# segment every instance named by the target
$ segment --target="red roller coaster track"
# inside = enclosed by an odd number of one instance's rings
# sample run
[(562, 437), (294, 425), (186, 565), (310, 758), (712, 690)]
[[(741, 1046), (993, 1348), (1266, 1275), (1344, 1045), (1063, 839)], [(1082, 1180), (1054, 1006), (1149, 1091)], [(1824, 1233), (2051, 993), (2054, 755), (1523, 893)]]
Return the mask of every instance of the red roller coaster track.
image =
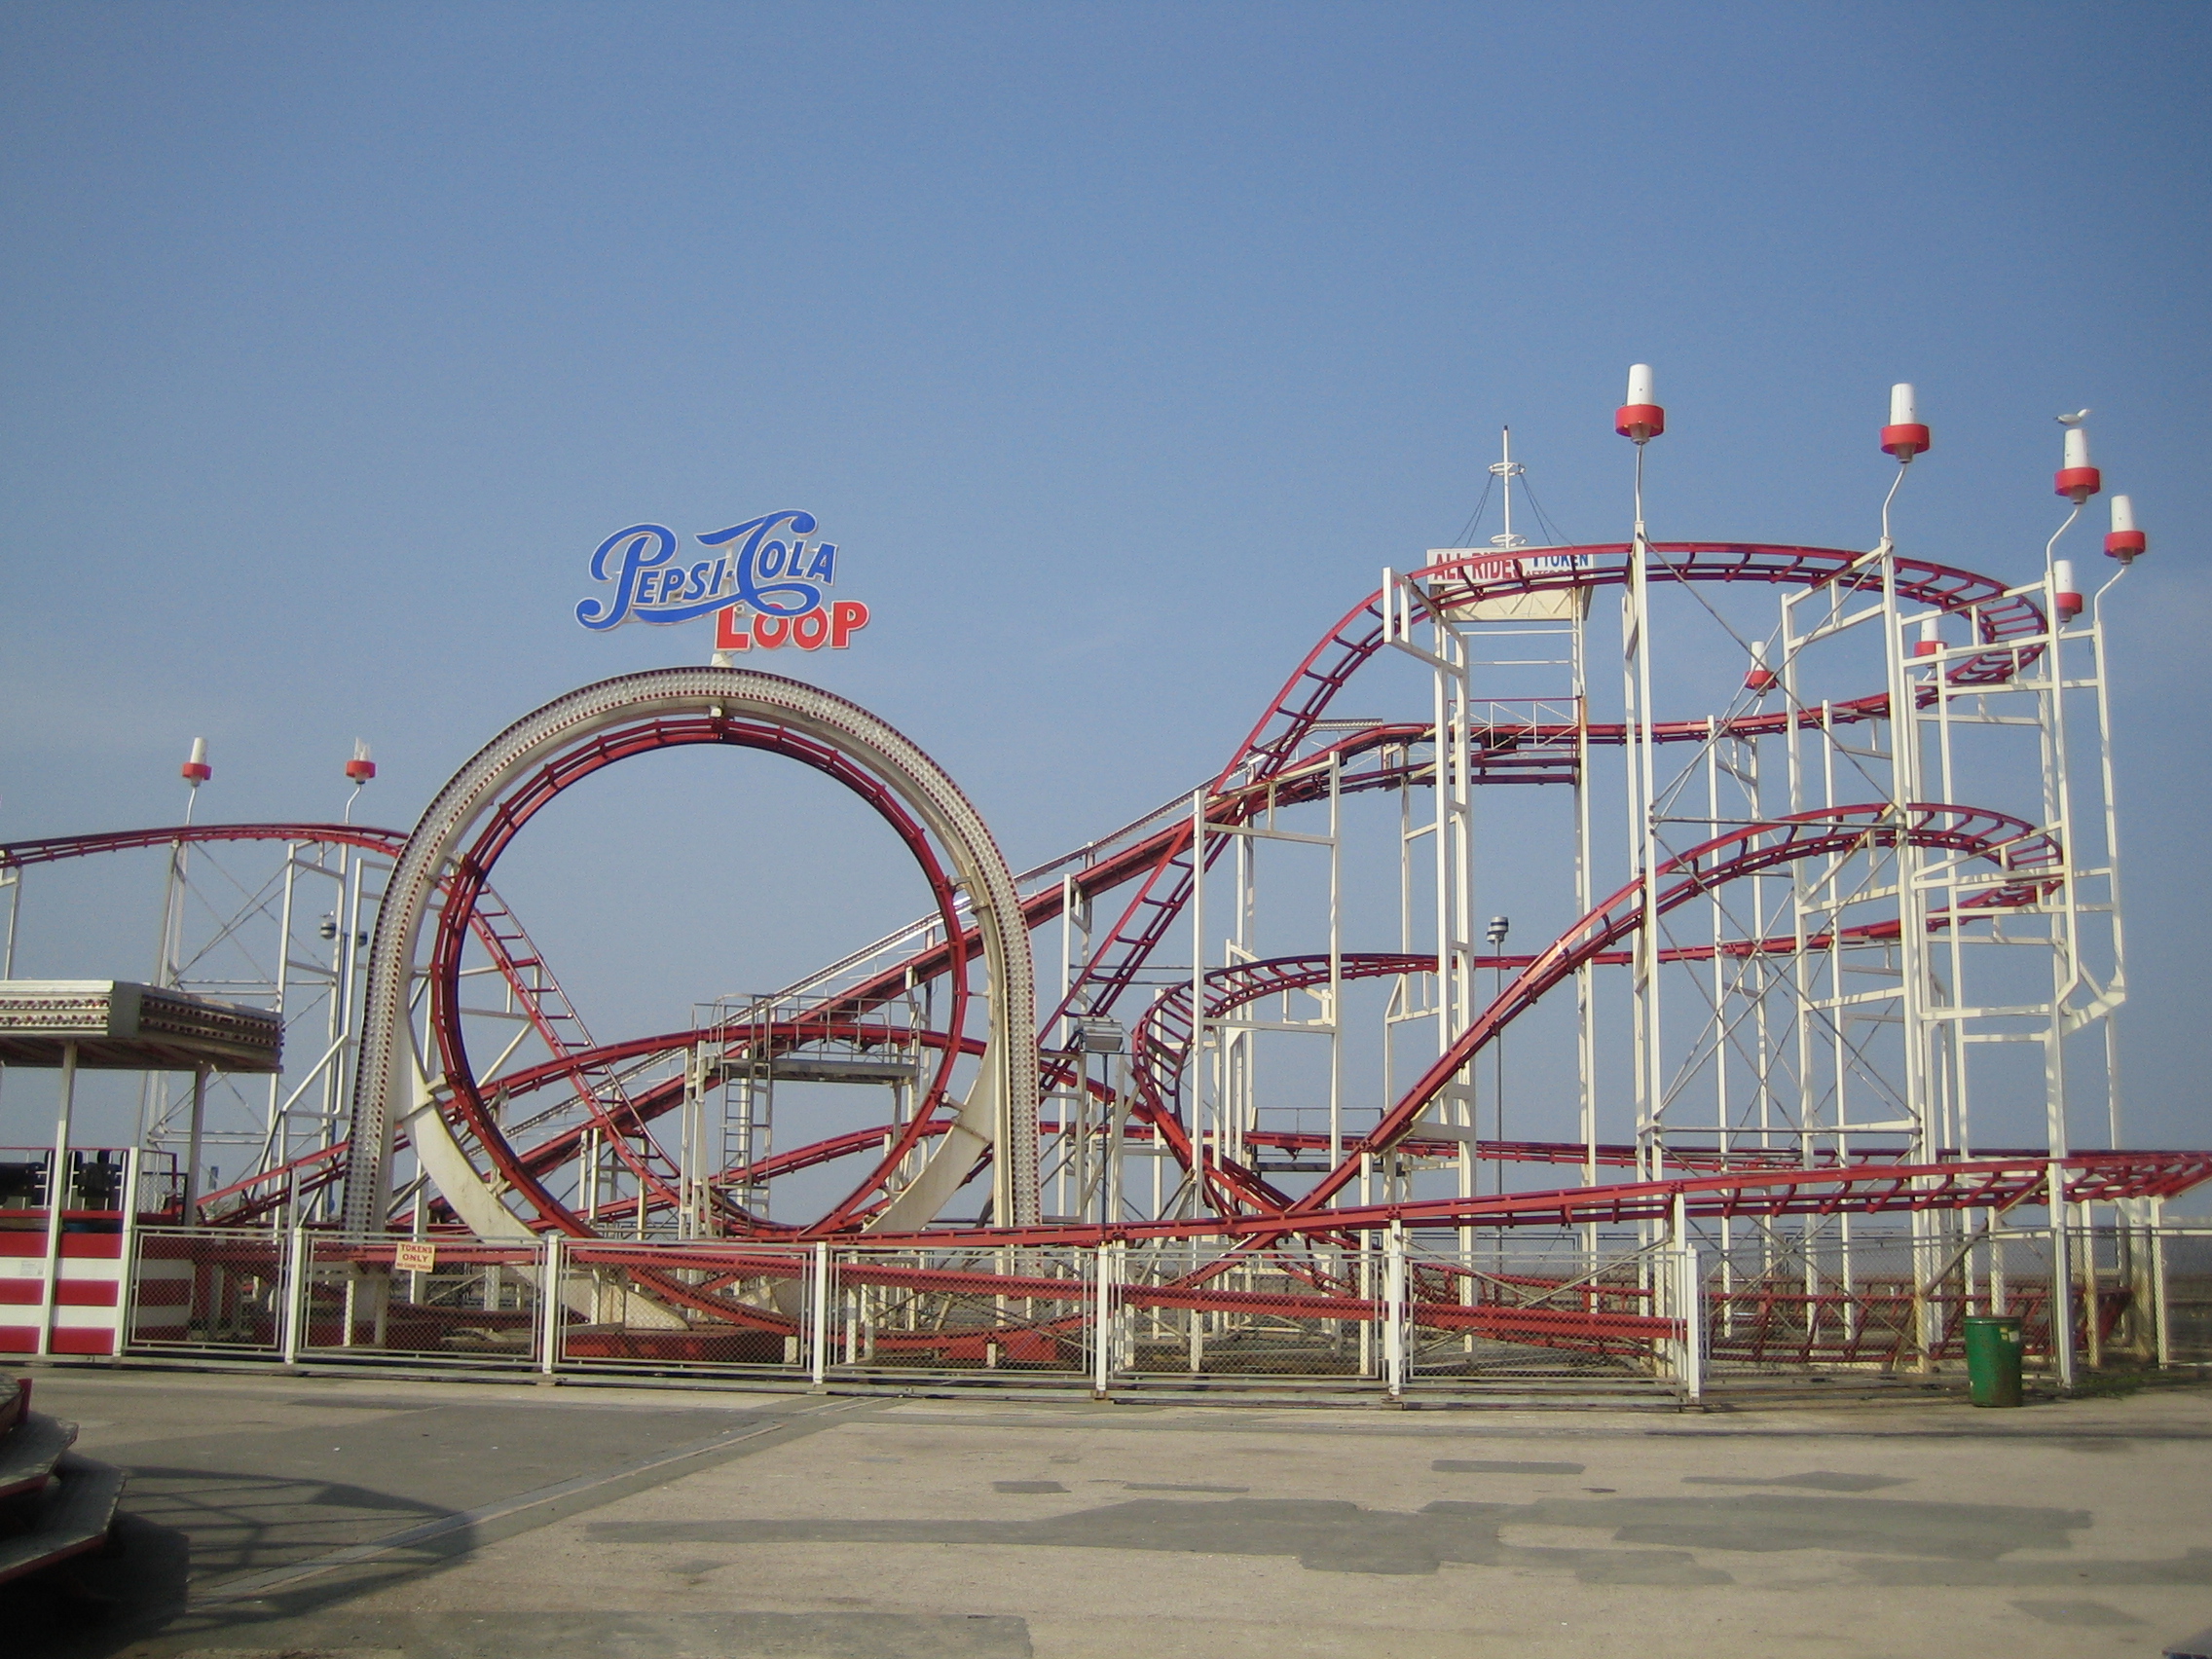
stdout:
[[(729, 1176), (757, 1181), (872, 1153), (868, 1175), (811, 1226), (770, 1225), (723, 1200), (720, 1222), (734, 1235), (792, 1240), (851, 1233), (880, 1211), (886, 1183), (916, 1145), (946, 1126), (940, 1111), (957, 1059), (978, 1046), (960, 1032), (967, 965), (980, 947), (920, 829), (866, 769), (772, 724), (661, 719), (615, 730), (545, 766), (487, 823), (448, 878), (430, 964), (454, 1007), (462, 941), (473, 937), (528, 1012), (551, 1057), (496, 1082), (507, 1103), (548, 1086), (569, 1088), (585, 1112), (529, 1145), (510, 1144), (472, 1073), (458, 1021), (438, 1025), (446, 1112), (540, 1226), (586, 1237), (593, 1230), (544, 1184), (594, 1127), (629, 1165), (641, 1195), (609, 1219), (676, 1202), (674, 1167), (649, 1131), (683, 1097), (681, 1078), (626, 1092), (626, 1068), (703, 1048), (717, 1076), (763, 1044), (778, 1051), (831, 1038), (866, 1039), (867, 1014), (931, 978), (948, 980), (951, 1008), (944, 1030), (920, 1034), (939, 1059), (921, 1106), (894, 1137), (865, 1129), (788, 1149)], [(822, 998), (811, 1013), (756, 1028), (673, 1032), (608, 1045), (591, 1044), (539, 954), (487, 884), (497, 858), (530, 816), (581, 778), (635, 754), (702, 742), (762, 748), (832, 774), (874, 805), (916, 854), (937, 902), (942, 939)], [(1136, 1025), (1134, 1136), (1157, 1138), (1188, 1172), (1196, 1162), (1213, 1214), (1184, 1221), (966, 1229), (975, 1243), (1093, 1243), (1105, 1238), (1230, 1237), (1256, 1243), (1302, 1234), (1335, 1235), (1394, 1221), (1436, 1227), (1614, 1226), (1686, 1209), (1691, 1216), (1789, 1216), (2009, 1206), (2046, 1195), (2055, 1161), (2038, 1150), (1907, 1164), (1873, 1155), (1788, 1161), (1667, 1149), (1679, 1176), (1542, 1192), (1366, 1206), (1335, 1205), (1365, 1155), (1419, 1142), (1423, 1108), (1517, 1017), (1587, 964), (1620, 964), (1645, 906), (1644, 883), (1624, 886), (1539, 952), (1479, 960), (1511, 976), (1490, 1008), (1300, 1197), (1281, 1194), (1255, 1170), (1195, 1153), (1173, 1104), (1193, 1024), (1188, 985), (1155, 1003)], [(1336, 695), (1385, 644), (1382, 594), (1353, 607), (1304, 658), (1205, 793), (1206, 824), (1233, 829), (1277, 807), (1424, 782), (1437, 765), (1413, 755), (1427, 725), (1375, 723), (1322, 746), (1310, 745)], [(1998, 874), (1958, 910), (1930, 916), (1932, 931), (2040, 902), (2052, 884), (2060, 851), (2024, 822), (1968, 805), (1842, 807), (1744, 827), (1676, 856), (1657, 873), (1659, 912), (1793, 861), (1905, 841), (1984, 862)], [(1108, 1011), (1128, 991), (1189, 903), (1195, 881), (1191, 821), (1159, 815), (1045, 870), (1065, 875), (1021, 897), (1030, 928), (1057, 918), (1068, 895), (1087, 901), (1130, 889), (1116, 920), (1042, 1030), (1076, 1011)], [(1950, 688), (1998, 687), (2038, 659), (2048, 625), (2034, 601), (1970, 571), (1897, 556), (1896, 591), (1910, 602), (1970, 619), (1977, 648), (1946, 659)], [(1871, 591), (1879, 582), (1862, 554), (1846, 550), (1728, 542), (1652, 543), (1651, 580)], [(0, 846), (0, 865), (18, 866), (171, 843), (255, 840), (335, 844), (391, 857), (407, 838), (396, 832), (322, 823), (158, 828)], [(1632, 550), (1611, 544), (1547, 551), (1540, 570), (1478, 556), (1421, 571), (1441, 605), (1624, 583)], [(1584, 746), (1624, 744), (1627, 727), (1530, 719), (1478, 730), (1469, 761), (1478, 784), (1571, 782)], [(2172, 1195), (2212, 1176), (2212, 1154), (2098, 1152), (2055, 1160), (2076, 1200)], [(1758, 708), (1749, 695), (1722, 717), (1655, 723), (1657, 742), (1695, 743), (1887, 719), (1890, 697), (1878, 694), (1814, 707)], [(205, 1200), (209, 1216), (247, 1222), (343, 1173), (344, 1143), (225, 1188)], [(1248, 962), (1207, 977), (1208, 1016), (1327, 978), (1328, 959), (1309, 954)], [(1481, 1157), (1567, 1165), (1594, 1154), (1581, 1144), (1486, 1141)], [(1349, 978), (1418, 972), (1434, 958), (1347, 952), (1335, 970)], [(1807, 940), (1751, 939), (1667, 951), (1665, 961), (1806, 948)], [(1326, 1148), (1325, 1137), (1259, 1130), (1252, 1146), (1298, 1156)], [(1634, 1148), (1598, 1148), (1606, 1168), (1635, 1167)], [(1047, 1080), (1065, 1084), (1069, 1063), (1047, 1053)], [(1845, 933), (1861, 940), (1886, 937), (1875, 923)], [(900, 1237), (944, 1241), (942, 1229)]]

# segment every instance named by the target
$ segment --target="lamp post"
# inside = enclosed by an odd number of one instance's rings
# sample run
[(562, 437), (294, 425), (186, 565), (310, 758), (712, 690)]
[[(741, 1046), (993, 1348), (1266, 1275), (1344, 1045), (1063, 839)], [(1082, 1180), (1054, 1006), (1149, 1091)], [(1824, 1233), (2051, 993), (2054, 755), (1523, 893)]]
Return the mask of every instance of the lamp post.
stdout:
[[(1493, 956), (1493, 1001), (1502, 994), (1503, 967), (1501, 951), (1510, 930), (1510, 918), (1498, 914), (1489, 921), (1487, 939)], [(1494, 1067), (1494, 1117), (1498, 1143), (1503, 1143), (1503, 1057), (1504, 1036), (1502, 1028), (1493, 1040)], [(1500, 1147), (1496, 1179), (1498, 1192), (1502, 1194), (1504, 1187), (1502, 1147)]]

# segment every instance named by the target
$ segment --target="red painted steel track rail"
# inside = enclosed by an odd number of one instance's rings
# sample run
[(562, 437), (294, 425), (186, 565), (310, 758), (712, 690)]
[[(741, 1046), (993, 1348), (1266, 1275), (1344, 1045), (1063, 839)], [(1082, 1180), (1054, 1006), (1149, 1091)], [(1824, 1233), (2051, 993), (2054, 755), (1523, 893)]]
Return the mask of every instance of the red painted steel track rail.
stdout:
[[(1804, 814), (1732, 831), (1673, 857), (1654, 873), (1659, 888), (1651, 908), (1662, 915), (1727, 883), (1808, 858), (1847, 856), (1862, 848), (1907, 842), (1985, 859), (2005, 873), (2006, 883), (1973, 896), (1976, 907), (2009, 908), (2034, 903), (2060, 878), (2061, 861), (2057, 846), (2024, 822), (1993, 811), (1936, 803), (1914, 803), (1901, 824), (1886, 803), (1844, 807)], [(1645, 883), (1639, 878), (1620, 889), (1530, 962), (1386, 1113), (1370, 1140), (1384, 1148), (1404, 1136), (1444, 1088), (1514, 1019), (1576, 971), (1637, 931), (1644, 914)], [(1347, 1159), (1292, 1207), (1306, 1214), (1322, 1207), (1356, 1175), (1357, 1163)]]
[[(1728, 1168), (1668, 1181), (1366, 1209), (1323, 1208), (1345, 1184), (1352, 1159), (1294, 1204), (1244, 1170), (1207, 1168), (1231, 1214), (1186, 1223), (976, 1231), (976, 1242), (1077, 1242), (1103, 1237), (1230, 1236), (1255, 1242), (1321, 1229), (1336, 1236), (1392, 1219), (1425, 1227), (1618, 1224), (1656, 1217), (1679, 1196), (1696, 1215), (1786, 1215), (2017, 1203), (2046, 1177), (2043, 1153), (2007, 1154), (1923, 1165), (1823, 1161), (1810, 1168), (1727, 1155)], [(1306, 747), (1340, 689), (1383, 645), (1380, 593), (1348, 611), (1301, 663), (1208, 792), (1206, 820), (1225, 827), (1326, 795), (1333, 757), (1344, 793), (1403, 786), (1434, 774), (1412, 751), (1432, 735), (1423, 723), (1370, 725), (1325, 747)], [(1070, 874), (1086, 899), (1140, 884), (1062, 1007), (1111, 1008), (1185, 907), (1191, 887), (1191, 825), (1184, 815), (1134, 840), (1101, 847)], [(565, 1081), (615, 1142), (638, 1136), (681, 1096), (681, 1083), (663, 1083), (631, 1101), (607, 1088), (616, 1065), (701, 1042), (697, 1032), (601, 1046), (576, 1043), (528, 981), (543, 958), (518, 952), (471, 904), (471, 926), (525, 1002), (555, 1058), (498, 1082), (509, 1097)], [(1346, 1138), (1346, 1149), (1422, 1148), (1416, 1120), (1438, 1088), (1514, 1017), (1582, 963), (1626, 960), (1618, 945), (1635, 928), (1641, 886), (1632, 884), (1540, 954), (1482, 961), (1516, 973), (1512, 984), (1369, 1135)], [(1968, 571), (1899, 557), (1897, 588), (1904, 601), (1970, 616), (1982, 649), (1949, 664), (1944, 684), (1958, 690), (2001, 685), (2040, 654), (2047, 623), (2032, 600)], [(1840, 854), (1900, 832), (1871, 806), (1751, 828), (1693, 849), (1668, 865), (1662, 909), (1792, 858)], [(1655, 543), (1652, 580), (1876, 589), (1879, 575), (1857, 551), (1750, 543)], [(1544, 549), (1540, 571), (1487, 553), (1417, 572), (1443, 604), (1619, 584), (1628, 576), (1627, 546)], [(0, 848), (0, 866), (20, 866), (101, 852), (228, 840), (322, 841), (390, 855), (406, 840), (398, 831), (323, 823), (160, 828), (14, 843)], [(1959, 806), (1918, 806), (1904, 835), (2000, 862), (2016, 878), (1971, 901), (1977, 909), (2037, 903), (2057, 854), (2019, 822)], [(1579, 744), (1619, 745), (1624, 726), (1500, 720), (1475, 734), (1475, 782), (1571, 781)], [(917, 982), (962, 968), (978, 947), (971, 929), (825, 1000), (820, 1020), (780, 1023), (770, 1040), (793, 1047), (830, 1034)], [(2204, 1155), (2111, 1152), (2065, 1160), (2070, 1197), (2098, 1199), (2180, 1191), (2212, 1175)], [(1140, 1134), (1159, 1135), (1189, 1164), (1190, 1143), (1167, 1104), (1189, 1025), (1187, 987), (1140, 1027)], [(733, 738), (653, 726), (565, 759), (527, 805), (491, 825), (463, 866), (461, 885), (475, 890), (513, 830), (559, 789), (634, 748)], [(1887, 718), (1886, 695), (1812, 708), (1738, 708), (1714, 719), (1659, 722), (1659, 742), (1690, 742)], [(506, 1178), (543, 1198), (542, 1177), (573, 1152), (581, 1127), (571, 1124), (527, 1150), (508, 1147), (495, 1123), (460, 1099), (455, 1114)], [(1209, 979), (1209, 1014), (1314, 982), (1317, 957), (1249, 964)], [(306, 1189), (335, 1177), (343, 1164), (343, 1145), (210, 1196), (240, 1199), (240, 1215), (263, 1212), (293, 1179)], [(778, 1175), (883, 1147), (882, 1130), (863, 1130), (782, 1152), (751, 1172)], [(926, 1109), (827, 1225), (855, 1223), (901, 1156), (942, 1124)], [(1483, 1143), (1482, 1157), (1579, 1163), (1580, 1144)], [(1431, 958), (1346, 955), (1344, 976), (1427, 971)], [(1054, 881), (1023, 900), (1032, 928), (1058, 916), (1063, 889)], [(1248, 1137), (1256, 1147), (1310, 1151), (1326, 1137), (1261, 1131)], [(959, 1044), (924, 1037), (940, 1054), (933, 1110)], [(1721, 1154), (1670, 1147), (1669, 1159), (1691, 1168)], [(1633, 1167), (1634, 1148), (1600, 1148), (1607, 1167)], [(1750, 940), (1716, 948), (1749, 954), (1793, 942)], [(667, 1174), (657, 1168), (639, 1175), (666, 1202)], [(1667, 951), (1670, 960), (1711, 955), (1714, 946)], [(459, 960), (449, 940), (440, 963), (450, 976)], [(733, 1224), (790, 1235), (736, 1213)], [(790, 734), (762, 734), (754, 746), (778, 747)]]
[(1210, 1238), (1259, 1245), (1307, 1235), (1336, 1237), (1400, 1224), (1413, 1229), (1456, 1230), (1460, 1227), (1622, 1227), (1669, 1218), (1678, 1196), (1690, 1217), (1701, 1219), (1848, 1215), (1980, 1208), (2000, 1210), (2046, 1201), (2048, 1173), (2056, 1162), (2068, 1201), (2106, 1203), (2124, 1198), (2175, 1196), (2212, 1178), (2212, 1151), (2119, 1151), (2077, 1154), (2053, 1161), (2041, 1153), (2009, 1154), (1935, 1162), (1744, 1168), (1666, 1179), (1462, 1198), (1452, 1198), (1273, 1215), (1214, 1216), (1188, 1220), (967, 1230), (958, 1235), (871, 1235), (869, 1243), (988, 1246), (1091, 1245), (1114, 1240)]
[[(257, 842), (341, 846), (394, 858), (407, 840), (406, 832), (366, 826), (310, 821), (166, 827), (43, 838), (0, 845), (0, 867), (22, 867), (106, 854), (169, 846)], [(468, 934), (483, 948), (534, 1028), (559, 1062), (597, 1048), (540, 952), (501, 898), (486, 886), (464, 912)], [(344, 1175), (343, 1141), (239, 1181), (201, 1199), (201, 1212), (221, 1223), (247, 1225), (282, 1203), (294, 1192), (314, 1192)], [(587, 1110), (603, 1116), (606, 1108), (584, 1069), (571, 1065), (562, 1070)]]
[[(1230, 762), (1219, 771), (1208, 793), (1251, 802), (1264, 786), (1306, 761), (1298, 753), (1344, 685), (1384, 644), (1381, 590), (1345, 615), (1299, 665)], [(2048, 623), (2034, 603), (1985, 576), (1926, 561), (1896, 557), (1896, 590), (1905, 602), (1969, 615), (1986, 649), (1953, 664), (1944, 679), (1954, 688), (2001, 684), (2039, 655)], [(1835, 586), (1838, 592), (1880, 590), (1881, 569), (1852, 550), (1738, 542), (1648, 543), (1656, 565), (1648, 574), (1653, 582)], [(1192, 883), (1187, 828), (1180, 850), (1159, 859), (1101, 948), (1085, 967), (1052, 1018), (1073, 1010), (1103, 1011), (1119, 999), (1188, 903)], [(1629, 577), (1630, 549), (1627, 543), (1542, 550), (1542, 570), (1523, 574), (1523, 561), (1485, 554), (1418, 571), (1438, 603), (1451, 607), (1523, 595), (1619, 585)], [(1760, 730), (1820, 719), (1819, 710), (1749, 715)], [(1888, 712), (1886, 696), (1851, 705), (1859, 719)], [(1673, 722), (1683, 738), (1712, 732), (1708, 722)], [(1732, 710), (1719, 728), (1731, 731), (1740, 714)]]
[[(641, 754), (700, 744), (762, 750), (800, 761), (843, 784), (871, 805), (905, 844), (927, 879), (948, 937), (961, 931), (953, 886), (925, 830), (891, 788), (831, 747), (784, 725), (705, 715), (694, 717), (657, 717), (611, 727), (562, 753), (505, 794), (458, 861), (431, 945), (431, 1024), (444, 1068), (447, 1113), (473, 1136), (501, 1177), (527, 1199), (541, 1220), (574, 1236), (591, 1236), (594, 1231), (552, 1193), (502, 1133), (473, 1075), (460, 1015), (461, 917), (469, 914), (498, 859), (528, 822), (562, 793), (600, 770)], [(922, 1103), (869, 1176), (834, 1209), (825, 1225), (838, 1226), (868, 1200), (919, 1140), (943, 1099), (957, 1052), (947, 1046)], [(947, 1028), (958, 1031), (964, 1023), (968, 993), (964, 960), (952, 975)], [(599, 1127), (617, 1148), (629, 1146), (617, 1120), (594, 1091), (590, 1101)], [(676, 1202), (671, 1164), (649, 1184), (663, 1203)], [(729, 1219), (742, 1225), (747, 1219), (717, 1194)]]

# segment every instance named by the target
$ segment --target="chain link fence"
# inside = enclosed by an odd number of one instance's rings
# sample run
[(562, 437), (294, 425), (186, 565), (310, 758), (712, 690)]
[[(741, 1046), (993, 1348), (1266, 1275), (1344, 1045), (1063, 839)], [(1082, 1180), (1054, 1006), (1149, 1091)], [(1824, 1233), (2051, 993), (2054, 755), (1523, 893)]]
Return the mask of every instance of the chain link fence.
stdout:
[(1823, 1370), (1936, 1373), (1964, 1366), (1964, 1320), (1972, 1314), (2018, 1317), (2028, 1365), (2047, 1371), (2115, 1370), (2183, 1362), (2203, 1354), (2212, 1313), (2212, 1231), (2120, 1228), (2070, 1230), (2057, 1241), (2049, 1230), (1984, 1225), (1849, 1235), (1836, 1232), (1761, 1237), (1704, 1255), (1707, 1350), (1714, 1373), (1800, 1374)]
[(804, 1247), (703, 1243), (675, 1246), (565, 1239), (552, 1247), (559, 1261), (559, 1295), (553, 1311), (550, 1367), (583, 1371), (698, 1373), (804, 1379), (808, 1374), (805, 1339), (814, 1288), (814, 1252)]
[(1408, 1375), (1413, 1386), (1512, 1380), (1525, 1382), (1639, 1382), (1675, 1378), (1681, 1331), (1675, 1254), (1670, 1243), (1574, 1234), (1532, 1235), (1493, 1233), (1416, 1235), (1408, 1246)]
[(1380, 1249), (1349, 1238), (1343, 1243), (1289, 1243), (1241, 1249), (1211, 1240), (1109, 1245), (1103, 1255), (1107, 1339), (1103, 1376), (1107, 1379), (1230, 1378), (1275, 1382), (1376, 1379), (1382, 1362), (1378, 1340)]
[(132, 1240), (127, 1344), (133, 1350), (217, 1352), (248, 1357), (280, 1357), (283, 1349), (285, 1297), (291, 1280), (288, 1237), (277, 1230), (213, 1229), (140, 1228)]
[(2212, 1225), (2162, 1230), (2148, 1241), (2150, 1258), (2154, 1307), (2162, 1310), (2164, 1318), (2158, 1333), (2157, 1360), (2162, 1365), (2212, 1365)]
[(1059, 1248), (926, 1247), (914, 1248), (840, 1247), (827, 1252), (825, 1292), (816, 1321), (817, 1377), (871, 1372), (966, 1374), (999, 1372), (1081, 1377), (1088, 1371), (1094, 1251)]
[(1847, 1371), (1928, 1371), (1963, 1361), (1964, 1318), (1971, 1313), (2004, 1313), (2021, 1318), (2027, 1354), (2050, 1354), (2050, 1253), (2048, 1235), (2008, 1233), (1955, 1236), (1831, 1233), (1771, 1234), (1704, 1255), (1706, 1348), (1714, 1376)]
[(305, 1269), (294, 1292), (299, 1296), (294, 1351), (303, 1356), (374, 1357), (523, 1369), (537, 1362), (545, 1266), (541, 1247), (535, 1243), (500, 1244), (470, 1240), (350, 1239), (302, 1232), (295, 1255)]
[(276, 1360), (370, 1360), (544, 1372), (725, 1375), (792, 1383), (1014, 1380), (1097, 1391), (1230, 1384), (1379, 1393), (1664, 1387), (1694, 1398), (1707, 1382), (1836, 1373), (1961, 1373), (1965, 1317), (1990, 1311), (2020, 1317), (2030, 1366), (2064, 1380), (2087, 1372), (2212, 1363), (2212, 1226), (2049, 1231), (1945, 1223), (1922, 1231), (1738, 1234), (1722, 1248), (1577, 1231), (1542, 1235), (1377, 1232), (1252, 1244), (1201, 1239), (1122, 1240), (1095, 1247), (469, 1239), (341, 1236), (305, 1230), (139, 1228), (130, 1240), (128, 1348), (140, 1353), (214, 1353)]

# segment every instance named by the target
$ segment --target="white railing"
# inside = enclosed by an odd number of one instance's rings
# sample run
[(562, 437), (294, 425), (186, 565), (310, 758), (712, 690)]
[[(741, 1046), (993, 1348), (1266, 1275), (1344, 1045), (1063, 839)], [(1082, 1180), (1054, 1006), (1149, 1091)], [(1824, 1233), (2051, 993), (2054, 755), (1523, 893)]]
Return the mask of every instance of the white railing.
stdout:
[[(1714, 1380), (1796, 1371), (1949, 1369), (1949, 1302), (1967, 1295), (2015, 1312), (2049, 1295), (2048, 1253), (1917, 1288), (1875, 1277), (1804, 1291), (1802, 1272), (1758, 1274), (1694, 1243), (1456, 1236), (1386, 1230), (1348, 1238), (1244, 1246), (1214, 1239), (1123, 1239), (1092, 1247), (922, 1243), (352, 1238), (308, 1229), (139, 1228), (122, 1242), (121, 1346), (129, 1355), (579, 1374), (691, 1374), (826, 1387), (975, 1382), (1091, 1391), (1248, 1386), (1403, 1398), (1445, 1390), (1659, 1390), (1694, 1402)], [(2084, 1234), (2069, 1255), (2083, 1330), (2078, 1356), (2088, 1366), (2198, 1363), (2212, 1317), (2212, 1238), (2202, 1227), (2136, 1230), (2124, 1247)]]

